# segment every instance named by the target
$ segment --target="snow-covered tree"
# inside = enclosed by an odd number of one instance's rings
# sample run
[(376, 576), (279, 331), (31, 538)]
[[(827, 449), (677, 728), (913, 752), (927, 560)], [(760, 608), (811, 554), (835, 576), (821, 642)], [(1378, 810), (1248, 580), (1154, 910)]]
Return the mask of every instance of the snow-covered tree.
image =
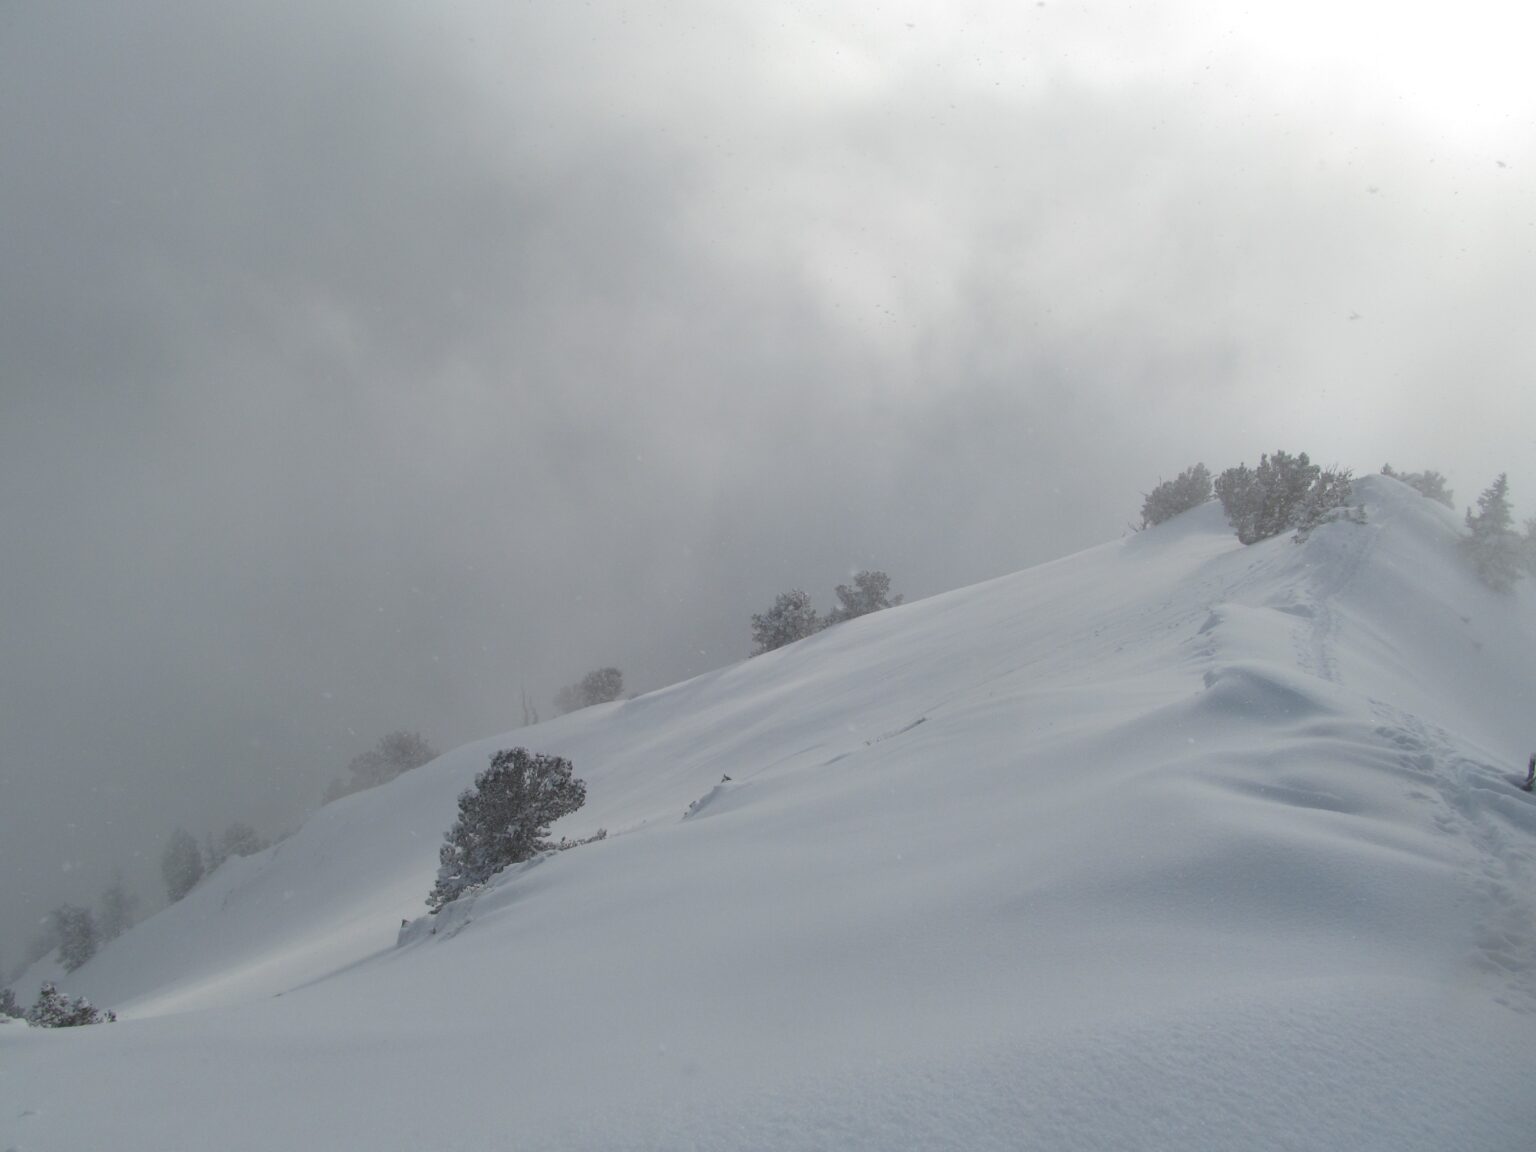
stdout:
[(821, 629), (823, 625), (806, 592), (796, 589), (779, 595), (771, 609), (765, 613), (752, 615), (752, 633), (756, 648), (753, 655), (763, 654), (809, 636)]
[(565, 714), (598, 704), (606, 703), (619, 699), (623, 694), (623, 675), (618, 668), (608, 667), (589, 672), (577, 683), (562, 688), (555, 696), (556, 711)]
[(1519, 541), (1512, 529), (1513, 520), (1509, 503), (1507, 474), (1501, 473), (1478, 498), (1479, 511), (1475, 516), (1469, 508), (1465, 514), (1469, 535), (1463, 538), (1463, 547), (1481, 579), (1492, 589), (1502, 592), (1510, 591), (1519, 575)]
[(397, 730), (382, 737), (375, 747), (357, 755), (348, 765), (348, 778), (335, 780), (327, 790), (325, 797), (326, 802), (383, 784), (436, 758), (438, 754), (419, 733)]
[(522, 862), (553, 846), (545, 839), (550, 823), (581, 808), (585, 800), (585, 782), (573, 777), (571, 763), (563, 758), (518, 748), (495, 753), (488, 768), (477, 775), (473, 786), (458, 797), (459, 814), (440, 851), (440, 867), (436, 883), (426, 902), (433, 912), (511, 864)]
[(837, 585), (834, 592), (840, 604), (831, 614), (828, 623), (836, 623), (898, 605), (902, 602), (902, 596), (898, 594), (893, 598), (890, 594), (890, 578), (885, 572), (876, 570), (863, 570), (854, 575), (852, 585)]
[(93, 1008), (89, 1001), (81, 996), (72, 1001), (51, 983), (43, 983), (38, 999), (25, 1015), (26, 1021), (36, 1027), (57, 1028), (83, 1026), (116, 1021), (115, 1013), (109, 1011), (104, 1014)]
[(127, 892), (119, 876), (100, 896), (97, 920), (98, 933), (103, 943), (116, 938), (132, 926), (139, 900)]
[(161, 871), (170, 901), (174, 903), (183, 898), (204, 876), (204, 864), (202, 852), (195, 839), (183, 829), (179, 828), (170, 836), (161, 858)]
[(241, 821), (234, 821), (217, 838), (211, 834), (206, 838), (204, 853), (206, 872), (212, 875), (228, 858), (250, 856), (265, 849), (269, 844), (248, 824)]
[(1448, 486), (1446, 478), (1441, 474), (1432, 470), (1402, 473), (1395, 471), (1389, 463), (1384, 464), (1381, 471), (1383, 475), (1396, 479), (1412, 487), (1425, 497), (1436, 501), (1449, 508), (1455, 508), (1453, 493)]
[(93, 915), (89, 909), (71, 904), (62, 904), (51, 913), (59, 941), (59, 959), (66, 971), (72, 972), (84, 964), (95, 954), (98, 943), (97, 931)]
[(15, 1019), (22, 1018), (25, 1014), (18, 1002), (12, 989), (8, 988), (0, 989), (0, 1017)]
[(1349, 471), (1326, 470), (1310, 462), (1306, 452), (1293, 456), (1278, 450), (1273, 456), (1263, 455), (1258, 466), (1251, 470), (1245, 465), (1229, 468), (1218, 477), (1213, 488), (1241, 542), (1248, 545), (1278, 535), (1293, 528), (1305, 533), (1346, 506), (1351, 494)]
[(1161, 482), (1145, 497), (1141, 512), (1143, 528), (1162, 523), (1176, 515), (1199, 506), (1211, 498), (1212, 484), (1210, 473), (1202, 462), (1178, 474), (1175, 480)]

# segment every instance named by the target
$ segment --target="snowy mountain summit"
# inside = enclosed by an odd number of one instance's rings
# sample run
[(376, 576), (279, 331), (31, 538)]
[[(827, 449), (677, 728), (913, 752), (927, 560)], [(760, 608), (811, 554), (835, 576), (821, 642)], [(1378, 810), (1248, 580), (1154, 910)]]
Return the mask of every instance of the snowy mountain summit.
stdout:
[[(63, 983), (120, 1013), (119, 1023), (62, 1032), (0, 1027), (0, 1147), (22, 1149), (1072, 1149), (1531, 1149), (1536, 1143), (1536, 799), (1514, 784), (1536, 742), (1536, 594), (1489, 592), (1465, 566), (1453, 513), (1387, 477), (1356, 482), (1368, 519), (1241, 546), (1213, 503), (1144, 532), (1023, 573), (853, 620), (795, 644), (667, 689), (462, 748), (383, 787), (329, 804), (287, 842), (223, 868), (180, 903), (134, 928)], [(457, 795), (498, 749), (519, 745), (568, 757), (587, 784), (587, 805), (553, 830), (576, 839), (606, 827), (608, 839), (519, 865), (430, 918), (424, 904)]]

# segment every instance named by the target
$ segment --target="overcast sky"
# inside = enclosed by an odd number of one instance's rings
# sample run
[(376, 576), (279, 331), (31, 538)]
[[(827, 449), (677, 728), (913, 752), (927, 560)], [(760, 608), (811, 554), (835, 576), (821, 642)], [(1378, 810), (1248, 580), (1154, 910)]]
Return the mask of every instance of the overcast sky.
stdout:
[(540, 706), (589, 668), (617, 664), (631, 689), (650, 689), (746, 656), (750, 614), (797, 585), (823, 605), (855, 569), (881, 567), (913, 599), (1112, 540), (1136, 517), (1142, 492), (1199, 459), (1215, 470), (1281, 447), (1366, 472), (1383, 464), (1445, 471), (1463, 505), (1504, 469), (1521, 515), (1536, 514), (1536, 99), (1529, 4), (1089, 3), (553, 4), (142, 0), (127, 4), (0, 1), (0, 966), (15, 964), (39, 914), (62, 898), (92, 902), (117, 867), (153, 905), (161, 845), (178, 823), (201, 835), (243, 818), (269, 834), (296, 820), (351, 757), (393, 728), (418, 729), (441, 749), (518, 725), (524, 688)]

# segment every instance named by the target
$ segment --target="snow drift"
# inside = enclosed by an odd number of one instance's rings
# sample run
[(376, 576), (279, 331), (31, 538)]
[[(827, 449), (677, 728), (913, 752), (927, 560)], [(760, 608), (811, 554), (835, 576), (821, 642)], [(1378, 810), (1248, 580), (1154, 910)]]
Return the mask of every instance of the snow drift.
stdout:
[[(1536, 1123), (1529, 1073), (1536, 1050), (1536, 800), (1511, 784), (1534, 743), (1536, 601), (1527, 587), (1502, 598), (1479, 586), (1456, 554), (1456, 517), (1392, 479), (1358, 481), (1369, 520), (1241, 547), (1211, 504), (1148, 531), (1033, 570), (851, 621), (800, 643), (670, 688), (462, 748), (384, 787), (334, 803), (266, 854), (229, 863), (185, 900), (114, 942), (66, 983), (123, 1016), (119, 1024), (59, 1033), (0, 1027), (0, 1144), (20, 1149), (837, 1148), (1529, 1149)], [(456, 797), (496, 749), (517, 744), (569, 757), (588, 784), (588, 805), (553, 830), (575, 838), (606, 827), (608, 839), (521, 865), (432, 918), (423, 906)]]

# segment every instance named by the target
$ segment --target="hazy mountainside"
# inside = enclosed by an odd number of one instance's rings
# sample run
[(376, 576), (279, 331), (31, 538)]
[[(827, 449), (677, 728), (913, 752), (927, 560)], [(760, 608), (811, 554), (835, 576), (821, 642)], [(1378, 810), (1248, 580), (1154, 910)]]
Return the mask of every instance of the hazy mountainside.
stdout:
[[(186, 899), (111, 944), (66, 983), (121, 1012), (121, 1024), (58, 1033), (0, 1027), (0, 1138), (19, 1149), (212, 1147), (885, 1148), (901, 1147), (1525, 1149), (1536, 1126), (1528, 1073), (1536, 1050), (1536, 801), (1510, 782), (1536, 743), (1536, 600), (1528, 587), (1500, 597), (1478, 585), (1456, 551), (1456, 516), (1393, 480), (1358, 481), (1369, 520), (1241, 547), (1214, 505), (1057, 563), (849, 622), (797, 644), (670, 688), (460, 749), (383, 787), (333, 803), (275, 849), (228, 865)], [(589, 803), (554, 832), (609, 839), (518, 867), (433, 919), (421, 916), (456, 796), (496, 749), (519, 743), (572, 758)]]

